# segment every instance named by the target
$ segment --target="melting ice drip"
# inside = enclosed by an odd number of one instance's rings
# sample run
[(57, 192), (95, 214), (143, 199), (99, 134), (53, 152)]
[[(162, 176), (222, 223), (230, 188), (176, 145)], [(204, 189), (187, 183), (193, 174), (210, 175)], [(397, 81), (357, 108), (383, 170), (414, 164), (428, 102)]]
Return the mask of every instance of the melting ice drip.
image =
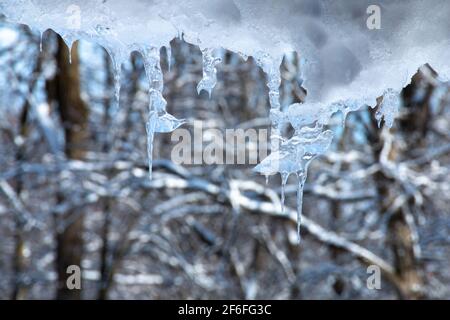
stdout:
[(217, 82), (217, 71), (215, 67), (217, 64), (221, 62), (221, 58), (214, 56), (214, 49), (202, 49), (203, 71), (203, 76), (202, 80), (198, 83), (197, 89), (198, 95), (203, 90), (207, 91), (210, 99), (213, 87), (214, 88)]
[(258, 66), (266, 73), (268, 80), (267, 85), (269, 89), (270, 117), (272, 123), (271, 136), (271, 150), (274, 151), (278, 150), (279, 144), (284, 141), (281, 133), (283, 122), (280, 116), (281, 112), (281, 106), (279, 96), (279, 90), (281, 83), (281, 78), (280, 67), (282, 60), (272, 58), (269, 54), (260, 52), (255, 55), (255, 60)]
[(147, 138), (147, 151), (148, 155), (149, 177), (152, 178), (153, 141), (155, 133), (166, 133), (171, 132), (186, 122), (184, 119), (177, 119), (166, 111), (166, 107), (167, 103), (162, 94), (163, 88), (163, 75), (160, 64), (160, 50), (156, 47), (146, 47), (141, 49), (141, 52), (143, 56), (145, 71), (149, 80), (149, 93), (150, 99), (148, 120), (146, 124)]
[[(160, 64), (160, 52), (159, 48), (153, 47), (147, 47), (140, 50), (144, 58), (144, 64), (147, 76), (149, 80), (149, 92), (150, 100), (148, 120), (146, 124), (147, 138), (147, 147), (149, 171), (149, 177), (152, 178), (153, 141), (155, 133), (167, 133), (171, 132), (186, 122), (184, 119), (179, 120), (166, 111), (167, 102), (162, 95), (163, 87), (163, 76)], [(213, 89), (217, 82), (217, 71), (215, 67), (222, 60), (214, 55), (214, 49), (202, 49), (203, 65), (203, 77), (197, 87), (198, 94), (203, 90), (207, 91), (210, 97)], [(170, 46), (166, 46), (166, 50), (169, 66), (170, 68), (171, 53)]]
[[(256, 63), (261, 67), (268, 77), (268, 81), (270, 109), (270, 118), (272, 123), (271, 136), (271, 154), (256, 166), (254, 170), (266, 176), (266, 182), (269, 176), (280, 172), (282, 182), (281, 191), (281, 209), (284, 213), (285, 193), (285, 188), (288, 179), (291, 174), (295, 174), (298, 178), (297, 195), (297, 229), (298, 239), (300, 243), (300, 234), (301, 216), (303, 200), (303, 190), (307, 174), (307, 167), (313, 158), (325, 152), (332, 140), (333, 134), (330, 130), (323, 131), (323, 125), (310, 115), (300, 113), (298, 117), (292, 117), (294, 109), (299, 109), (304, 106), (299, 104), (294, 104), (288, 107), (286, 111), (282, 111), (279, 96), (279, 88), (281, 84), (281, 78), (280, 69), (281, 59), (274, 59), (270, 55), (263, 53), (255, 55)], [(290, 123), (295, 130), (294, 135), (289, 139), (282, 137), (282, 127)]]
[[(285, 187), (289, 177), (292, 173), (298, 177), (297, 194), (297, 227), (298, 241), (301, 241), (300, 232), (304, 185), (307, 177), (307, 169), (312, 160), (327, 151), (332, 141), (334, 134), (331, 130), (325, 130), (324, 126), (328, 124), (333, 114), (341, 111), (343, 120), (343, 127), (348, 113), (358, 110), (363, 104), (357, 102), (343, 101), (329, 105), (309, 102), (303, 104), (297, 103), (292, 104), (282, 111), (279, 99), (279, 89), (281, 82), (280, 69), (281, 59), (274, 59), (267, 54), (262, 53), (255, 56), (257, 63), (267, 75), (268, 81), (270, 107), (270, 118), (272, 123), (271, 138), (271, 154), (253, 169), (266, 176), (266, 183), (269, 176), (279, 173), (281, 177), (281, 209), (284, 213), (285, 193)], [(391, 127), (396, 114), (400, 105), (399, 93), (389, 89), (383, 94), (383, 100), (376, 113), (379, 126), (383, 117), (387, 126)], [(287, 139), (282, 136), (282, 128), (289, 123), (294, 129), (293, 137)]]
[[(160, 49), (156, 47), (144, 47), (139, 50), (143, 57), (146, 74), (149, 80), (149, 93), (150, 99), (148, 120), (146, 124), (147, 138), (147, 148), (149, 172), (150, 180), (152, 177), (153, 147), (154, 137), (155, 133), (168, 133), (173, 131), (186, 122), (184, 119), (177, 119), (166, 111), (166, 107), (167, 103), (162, 94), (163, 90), (163, 75), (160, 63)], [(213, 89), (217, 82), (217, 71), (215, 67), (222, 59), (214, 56), (214, 49), (205, 49), (202, 51), (203, 57), (203, 78), (199, 83), (197, 89), (199, 94), (203, 90), (207, 91), (210, 97)], [(166, 46), (166, 51), (168, 58), (168, 62), (170, 67), (171, 53), (170, 46)]]
[[(119, 109), (120, 100), (121, 78), (121, 69), (123, 61), (125, 61), (126, 57), (122, 50), (118, 49), (115, 50), (105, 45), (104, 48), (108, 53), (111, 59), (112, 67), (113, 71), (114, 87), (114, 94), (116, 102), (112, 107), (111, 114), (115, 115)], [(116, 47), (119, 48), (121, 47)]]
[(294, 174), (298, 177), (297, 194), (297, 224), (298, 238), (300, 242), (300, 228), (303, 197), (303, 190), (307, 175), (307, 169), (310, 162), (316, 157), (324, 153), (328, 148), (331, 143), (333, 136), (333, 132), (329, 130), (323, 130), (322, 124), (316, 124), (312, 127), (307, 125), (294, 127), (295, 131), (294, 135), (289, 139), (282, 142), (278, 150), (274, 151), (258, 165), (253, 169), (262, 174), (267, 176), (280, 173), (282, 182), (281, 193), (281, 197), (282, 211), (284, 211), (285, 194), (285, 186), (290, 175)]
[(383, 119), (387, 127), (392, 127), (395, 118), (399, 110), (400, 104), (400, 100), (399, 98), (400, 94), (391, 89), (387, 89), (384, 94), (382, 102), (380, 104), (378, 109), (375, 114), (375, 118), (377, 119), (378, 123), (378, 127), (380, 127), (382, 119)]

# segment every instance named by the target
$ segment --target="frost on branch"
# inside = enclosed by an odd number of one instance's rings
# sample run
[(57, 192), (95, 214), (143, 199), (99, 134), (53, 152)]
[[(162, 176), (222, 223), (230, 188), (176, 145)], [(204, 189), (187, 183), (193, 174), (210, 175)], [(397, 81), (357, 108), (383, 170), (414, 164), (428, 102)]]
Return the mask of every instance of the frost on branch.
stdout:
[[(143, 55), (149, 86), (150, 101), (147, 124), (149, 169), (151, 175), (154, 134), (172, 131), (184, 123), (166, 112), (166, 100), (162, 97), (163, 79), (160, 63), (160, 48), (165, 47), (170, 66), (170, 40), (182, 36), (184, 40), (201, 48), (203, 56), (203, 76), (197, 87), (198, 92), (206, 90), (210, 96), (217, 81), (216, 67), (220, 60), (216, 52), (222, 48), (236, 52), (245, 57), (252, 56), (267, 76), (272, 127), (271, 134), (271, 154), (254, 169), (266, 177), (280, 172), (283, 186), (291, 174), (298, 175), (298, 213), (300, 222), (303, 189), (309, 163), (328, 149), (334, 134), (326, 128), (331, 117), (339, 111), (343, 117), (343, 124), (348, 113), (366, 105), (375, 106), (377, 97), (383, 96), (376, 115), (380, 125), (383, 119), (386, 126), (391, 126), (400, 103), (398, 94), (421, 65), (428, 63), (439, 72), (442, 80), (447, 80), (450, 73), (450, 29), (447, 22), (450, 3), (446, 0), (434, 0), (433, 5), (421, 0), (377, 1), (381, 9), (380, 29), (373, 30), (366, 25), (369, 1), (353, 0), (328, 1), (324, 0), (188, 0), (184, 1), (102, 0), (83, 1), (69, 0), (58, 1), (38, 0), (1, 0), (0, 11), (12, 22), (23, 23), (42, 33), (50, 27), (60, 34), (69, 48), (78, 38), (101, 44), (111, 56), (114, 73), (116, 99), (119, 104), (121, 66), (132, 51), (137, 50)], [(280, 67), (284, 54), (296, 51), (302, 59), (302, 85), (307, 91), (307, 100), (304, 104), (281, 105), (279, 89), (281, 82)], [(287, 125), (294, 127), (294, 136), (283, 137), (283, 128)], [(428, 23), (431, 16), (434, 23)]]

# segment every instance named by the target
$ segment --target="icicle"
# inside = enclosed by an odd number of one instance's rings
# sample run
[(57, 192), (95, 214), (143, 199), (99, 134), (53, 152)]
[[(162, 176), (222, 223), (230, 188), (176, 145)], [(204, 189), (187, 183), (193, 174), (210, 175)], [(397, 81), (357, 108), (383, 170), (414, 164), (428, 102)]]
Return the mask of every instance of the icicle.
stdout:
[(290, 174), (286, 172), (282, 172), (281, 175), (281, 210), (283, 214), (285, 210), (285, 186), (286, 186), (289, 175)]
[(72, 48), (73, 44), (75, 41), (76, 40), (72, 35), (66, 34), (67, 35), (62, 35), (62, 38), (66, 45), (69, 51), (69, 63), (72, 64)]
[(120, 99), (121, 81), (121, 73), (120, 66), (116, 67), (114, 67), (114, 85), (115, 91), (116, 107), (116, 112), (119, 108), (120, 104)]
[(389, 89), (384, 92), (382, 101), (377, 110), (375, 114), (375, 119), (376, 117), (378, 124), (380, 128), (382, 119), (384, 119), (384, 122), (387, 127), (391, 128), (393, 124), (395, 118), (398, 112), (400, 107), (401, 101), (399, 93), (391, 89)]
[(155, 130), (155, 126), (156, 124), (150, 113), (148, 120), (146, 124), (147, 140), (147, 154), (148, 158), (149, 174), (149, 178), (151, 181), (152, 177), (152, 162), (153, 154), (152, 156), (153, 150), (153, 142)]
[(147, 148), (149, 168), (149, 177), (152, 178), (152, 155), (154, 135), (156, 132), (161, 133), (167, 133), (174, 130), (183, 124), (185, 120), (180, 120), (166, 112), (166, 101), (162, 95), (163, 87), (163, 75), (160, 64), (160, 49), (155, 47), (145, 47), (140, 50), (143, 57), (145, 70), (149, 81), (149, 93), (150, 99), (148, 120), (146, 125), (147, 135)]
[(73, 44), (72, 42), (68, 48), (69, 50), (69, 64), (72, 64), (72, 50)]
[(113, 60), (113, 70), (114, 86), (115, 98), (116, 102), (115, 107), (112, 111), (113, 115), (117, 113), (120, 107), (120, 100), (121, 80), (121, 63), (118, 63)]
[[(303, 119), (299, 119), (297, 124), (290, 123), (295, 129), (294, 135), (288, 140), (283, 142), (280, 146), (279, 150), (273, 152), (254, 168), (254, 170), (267, 176), (279, 172), (281, 175), (281, 202), (282, 210), (284, 213), (285, 191), (285, 187), (289, 174), (295, 173), (299, 179), (297, 193), (297, 220), (298, 224), (297, 228), (299, 241), (300, 241), (300, 232), (301, 216), (303, 197), (303, 190), (306, 178), (307, 170), (308, 165), (315, 157), (324, 153), (329, 147), (333, 138), (333, 132), (329, 130), (322, 131), (324, 126), (318, 123), (313, 127), (309, 127), (310, 120), (306, 117)], [(305, 126), (300, 127), (300, 123)]]
[(217, 64), (221, 62), (221, 58), (214, 56), (214, 49), (202, 49), (203, 71), (203, 76), (202, 80), (198, 83), (197, 89), (198, 95), (203, 90), (207, 91), (209, 95), (209, 98), (211, 98), (212, 89), (214, 88), (217, 82), (217, 71), (215, 67)]
[(149, 178), (152, 179), (152, 162), (153, 157), (152, 153), (155, 133), (167, 133), (171, 132), (186, 122), (184, 119), (179, 120), (165, 111), (161, 112), (150, 110), (148, 118), (146, 125), (147, 137), (147, 149), (149, 172)]
[(115, 40), (111, 39), (114, 36), (116, 36), (114, 31), (109, 27), (102, 24), (95, 25), (95, 30), (100, 37), (108, 40), (103, 46), (109, 55), (110, 56), (113, 74), (114, 86), (114, 90), (115, 104), (112, 105), (111, 112), (112, 118), (118, 113), (120, 106), (120, 102), (121, 80), (122, 65), (125, 60), (128, 56), (129, 52), (125, 45), (120, 41), (116, 39)]
[(43, 33), (44, 32), (40, 31), (40, 44), (39, 46), (41, 54), (43, 50)]
[(170, 73), (171, 69), (172, 52), (170, 44), (166, 46), (165, 46), (167, 62), (168, 66), (168, 70)]
[(269, 182), (269, 175), (265, 175), (265, 182), (267, 186)]
[(123, 59), (122, 55), (121, 55), (120, 51), (115, 51), (109, 48), (110, 47), (105, 47), (105, 49), (108, 53), (111, 59), (113, 71), (114, 87), (114, 93), (116, 104), (115, 102), (114, 106), (111, 111), (112, 116), (113, 116), (118, 112), (120, 105), (121, 78), (121, 70)]
[[(268, 54), (259, 52), (255, 56), (256, 64), (266, 73), (268, 80), (267, 85), (269, 89), (270, 117), (272, 125), (270, 140), (271, 144), (271, 155), (270, 155), (254, 169), (266, 175), (266, 185), (268, 182), (268, 176), (277, 172), (280, 172), (281, 155), (278, 151), (284, 140), (281, 134), (281, 129), (283, 124), (286, 120), (281, 109), (281, 105), (279, 99), (279, 88), (281, 84), (281, 77), (280, 68), (281, 60), (274, 59)], [(285, 198), (284, 189), (289, 173), (284, 171), (281, 172), (282, 180), (282, 190), (281, 199), (282, 210), (284, 213), (284, 202)], [(246, 55), (243, 59), (247, 59)]]
[(300, 229), (301, 225), (301, 220), (303, 201), (303, 194), (304, 186), (306, 179), (306, 169), (305, 171), (301, 171), (297, 173), (298, 178), (297, 195), (297, 229), (298, 243), (300, 243), (301, 239)]
[[(163, 76), (160, 64), (160, 52), (159, 48), (155, 47), (146, 47), (141, 49), (141, 53), (143, 57), (145, 70), (149, 83), (149, 92), (152, 93), (152, 91), (160, 92), (161, 93), (163, 89)], [(165, 108), (165, 103), (157, 103)], [(158, 95), (158, 98), (163, 99), (162, 95)]]
[(269, 89), (269, 101), (271, 109), (270, 112), (270, 118), (272, 123), (271, 138), (270, 136), (271, 144), (271, 148), (272, 152), (277, 151), (279, 148), (280, 144), (283, 140), (281, 133), (282, 122), (279, 116), (281, 112), (281, 106), (279, 98), (279, 88), (281, 84), (281, 77), (280, 68), (281, 60), (273, 59), (269, 54), (261, 52), (255, 55), (255, 59), (257, 64), (266, 74), (268, 79), (267, 86)]
[(149, 178), (152, 179), (152, 168), (154, 135), (158, 116), (156, 112), (165, 110), (166, 102), (162, 96), (163, 84), (163, 77), (160, 65), (160, 61), (159, 48), (153, 47), (148, 48), (143, 48), (141, 52), (143, 56), (144, 66), (149, 82), (149, 91), (150, 99), (148, 120), (146, 125), (147, 135), (147, 149), (149, 172)]
[(272, 109), (281, 109), (279, 98), (279, 88), (281, 84), (281, 77), (280, 68), (281, 60), (277, 59), (273, 59), (269, 54), (263, 53), (258, 53), (255, 57), (257, 65), (265, 72), (268, 78), (268, 82), (267, 85), (269, 89), (269, 102)]

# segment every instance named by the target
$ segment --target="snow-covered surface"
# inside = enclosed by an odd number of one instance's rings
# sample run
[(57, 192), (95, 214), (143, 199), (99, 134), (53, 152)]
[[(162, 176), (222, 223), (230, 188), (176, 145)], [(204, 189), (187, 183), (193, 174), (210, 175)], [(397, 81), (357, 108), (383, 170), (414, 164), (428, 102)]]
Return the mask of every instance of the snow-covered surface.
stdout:
[[(383, 93), (386, 88), (398, 89), (407, 82), (411, 75), (426, 61), (443, 75), (449, 76), (450, 40), (450, 3), (446, 0), (380, 0), (376, 1), (360, 0), (220, 0), (105, 0), (0, 0), (0, 10), (12, 21), (24, 23), (42, 31), (51, 28), (61, 34), (70, 42), (79, 37), (89, 38), (109, 46), (119, 57), (125, 59), (136, 44), (155, 47), (168, 46), (170, 41), (182, 33), (186, 41), (198, 45), (203, 49), (222, 47), (247, 56), (266, 53), (279, 63), (284, 52), (297, 50), (306, 61), (305, 85), (308, 89), (308, 99), (325, 103), (350, 100), (373, 101), (374, 97)], [(381, 7), (381, 30), (371, 30), (365, 25), (369, 15), (366, 10), (372, 3)], [(80, 16), (79, 22), (77, 8)]]
[[(23, 23), (42, 32), (49, 28), (59, 33), (70, 47), (77, 38), (93, 41), (105, 47), (112, 57), (116, 72), (116, 83), (120, 78), (120, 65), (134, 49), (143, 53), (150, 86), (149, 120), (147, 124), (149, 153), (151, 159), (154, 132), (169, 132), (183, 123), (167, 113), (162, 95), (162, 76), (159, 64), (159, 48), (164, 47), (170, 49), (170, 40), (182, 36), (188, 42), (199, 46), (204, 56), (203, 80), (199, 83), (198, 90), (211, 91), (216, 82), (216, 65), (221, 60), (214, 55), (214, 49), (223, 48), (239, 53), (244, 57), (253, 56), (258, 64), (267, 73), (271, 108), (270, 115), (272, 122), (272, 154), (255, 169), (265, 175), (281, 173), (285, 182), (290, 173), (299, 175), (299, 212), (301, 208), (301, 191), (309, 162), (328, 148), (334, 134), (323, 129), (334, 112), (341, 111), (344, 115), (365, 105), (375, 106), (377, 97), (386, 94), (377, 114), (379, 120), (384, 119), (386, 125), (391, 126), (399, 103), (398, 94), (421, 65), (429, 63), (445, 82), (450, 75), (450, 0), (380, 0), (376, 1), (354, 0), (113, 0), (0, 0), (0, 10), (9, 21)], [(284, 54), (296, 50), (301, 56), (303, 85), (308, 90), (307, 103), (288, 106), (280, 106), (278, 89), (281, 81), (279, 67)], [(380, 29), (371, 30), (366, 24), (373, 11), (367, 9), (374, 3), (381, 9)], [(281, 127), (288, 122), (295, 128), (295, 135), (289, 139), (281, 136)], [(117, 97), (120, 89), (119, 83), (115, 89)]]

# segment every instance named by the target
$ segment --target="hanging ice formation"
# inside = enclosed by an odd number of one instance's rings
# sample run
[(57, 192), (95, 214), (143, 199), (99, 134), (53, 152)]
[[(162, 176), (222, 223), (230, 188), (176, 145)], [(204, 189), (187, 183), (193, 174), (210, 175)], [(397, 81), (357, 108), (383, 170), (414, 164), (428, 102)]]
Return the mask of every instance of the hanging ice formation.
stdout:
[(395, 118), (399, 110), (400, 106), (400, 94), (392, 90), (393, 89), (389, 89), (385, 91), (383, 96), (382, 101), (377, 110), (375, 116), (378, 122), (378, 125), (380, 128), (382, 119), (383, 119), (387, 127), (392, 127)]
[[(272, 123), (271, 136), (271, 154), (258, 165), (256, 166), (254, 170), (266, 176), (266, 181), (269, 176), (278, 173), (281, 175), (281, 209), (284, 213), (285, 201), (285, 186), (290, 175), (295, 174), (298, 179), (297, 204), (297, 226), (298, 238), (300, 242), (300, 227), (304, 184), (306, 180), (307, 168), (308, 164), (317, 156), (324, 153), (328, 148), (332, 141), (333, 133), (328, 130), (323, 132), (323, 123), (317, 120), (320, 110), (316, 110), (314, 106), (308, 110), (307, 105), (295, 104), (288, 107), (286, 111), (282, 111), (279, 96), (279, 88), (281, 84), (280, 66), (282, 58), (276, 59), (265, 53), (258, 53), (255, 57), (256, 62), (263, 70), (266, 74), (268, 79), (267, 85), (269, 89), (270, 119)], [(282, 137), (282, 128), (289, 123), (290, 123), (295, 130), (294, 135), (289, 139)]]
[[(450, 78), (450, 30), (448, 26), (448, 15), (450, 4), (449, 0), (433, 0), (433, 6), (422, 0), (395, 1), (378, 0), (382, 16), (381, 30), (366, 28), (367, 2), (359, 0), (287, 0), (283, 1), (263, 0), (189, 0), (182, 1), (162, 0), (149, 1), (135, 0), (94, 0), (90, 1), (74, 0), (0, 0), (0, 12), (9, 22), (24, 23), (41, 32), (51, 28), (60, 34), (70, 49), (75, 40), (80, 38), (101, 44), (110, 54), (114, 71), (115, 93), (118, 107), (120, 95), (120, 80), (121, 66), (132, 50), (138, 49), (142, 54), (149, 83), (150, 102), (147, 122), (149, 171), (151, 177), (154, 133), (172, 131), (185, 122), (167, 113), (163, 90), (163, 77), (160, 64), (160, 48), (165, 47), (169, 65), (171, 58), (170, 41), (182, 35), (184, 40), (201, 48), (203, 59), (203, 77), (197, 87), (198, 92), (205, 90), (210, 95), (217, 81), (216, 66), (220, 61), (216, 48), (223, 48), (237, 53), (245, 58), (252, 56), (267, 76), (267, 84), (269, 91), (271, 129), (271, 154), (254, 168), (267, 177), (280, 173), (282, 180), (282, 210), (284, 210), (284, 187), (290, 175), (298, 176), (297, 219), (300, 227), (303, 189), (309, 165), (314, 158), (327, 151), (334, 134), (325, 128), (334, 113), (342, 112), (343, 124), (348, 113), (366, 105), (375, 106), (377, 97), (384, 96), (379, 104), (376, 115), (379, 125), (391, 126), (400, 103), (398, 93), (421, 65), (428, 63), (436, 70), (444, 82)], [(301, 55), (302, 86), (308, 90), (306, 103), (281, 106), (279, 88), (281, 83), (280, 66), (284, 53), (296, 51)], [(295, 129), (292, 137), (283, 137), (283, 128), (289, 124)], [(425, 23), (433, 17), (434, 24)], [(407, 15), (409, 19), (397, 19)]]
[(152, 174), (153, 142), (155, 133), (166, 133), (171, 132), (183, 124), (186, 120), (180, 120), (169, 114), (166, 110), (167, 103), (162, 94), (163, 90), (163, 75), (160, 64), (160, 50), (156, 47), (145, 47), (140, 50), (143, 56), (145, 69), (149, 82), (149, 94), (150, 100), (148, 118), (146, 125), (147, 137), (147, 150), (148, 156), (149, 176), (151, 180)]
[(210, 99), (211, 97), (212, 89), (214, 88), (217, 82), (217, 74), (216, 65), (222, 61), (219, 57), (214, 56), (214, 50), (208, 48), (202, 50), (203, 77), (197, 87), (197, 91), (199, 95), (202, 90), (207, 91)]
[(110, 57), (113, 71), (114, 87), (115, 105), (114, 103), (110, 114), (114, 115), (118, 112), (120, 104), (120, 100), (121, 78), (121, 71), (122, 65), (126, 58), (127, 58), (125, 53), (121, 46), (117, 46), (111, 47), (105, 44), (104, 48), (108, 53)]

